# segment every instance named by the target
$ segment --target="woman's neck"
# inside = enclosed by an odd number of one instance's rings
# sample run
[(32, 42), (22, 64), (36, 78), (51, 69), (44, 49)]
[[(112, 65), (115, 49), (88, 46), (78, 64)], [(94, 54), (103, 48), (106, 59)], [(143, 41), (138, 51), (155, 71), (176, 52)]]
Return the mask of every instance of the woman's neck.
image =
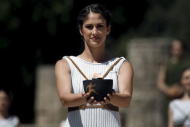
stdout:
[(174, 56), (172, 58), (171, 56), (171, 61), (172, 63), (176, 63), (180, 61), (178, 60), (181, 58)]
[(183, 98), (183, 100), (190, 100), (190, 92), (185, 92)]
[(88, 47), (85, 43), (85, 48), (81, 55), (78, 56), (80, 56), (84, 59), (90, 62), (102, 62), (106, 60), (107, 60), (108, 57), (106, 52), (104, 44), (102, 47), (94, 48), (92, 48)]
[(8, 117), (8, 113), (6, 112), (0, 112), (0, 119), (4, 119)]

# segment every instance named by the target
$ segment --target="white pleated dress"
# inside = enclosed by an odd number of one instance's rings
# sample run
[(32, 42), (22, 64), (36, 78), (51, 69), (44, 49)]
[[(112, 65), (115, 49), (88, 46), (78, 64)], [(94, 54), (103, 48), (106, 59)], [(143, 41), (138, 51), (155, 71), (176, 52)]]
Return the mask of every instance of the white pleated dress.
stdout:
[[(101, 108), (85, 108), (87, 109), (82, 109), (68, 112), (68, 116), (67, 116), (64, 127), (121, 127), (120, 118), (119, 112), (115, 111), (113, 111)], [(69, 57), (77, 64), (84, 74), (88, 76), (88, 78), (92, 78), (94, 73), (104, 74), (109, 67), (120, 57), (114, 58), (106, 62), (100, 63), (92, 63), (84, 60), (78, 57), (72, 56)], [(69, 59), (65, 56), (64, 55), (63, 59), (66, 59), (69, 65), (71, 71), (72, 85), (72, 89), (73, 93), (80, 93), (84, 92), (83, 86), (83, 82), (84, 78)], [(117, 93), (118, 89), (118, 73), (119, 69), (124, 61), (126, 60), (123, 56), (122, 58), (114, 67), (105, 78), (106, 79), (112, 79), (113, 81), (113, 88)]]

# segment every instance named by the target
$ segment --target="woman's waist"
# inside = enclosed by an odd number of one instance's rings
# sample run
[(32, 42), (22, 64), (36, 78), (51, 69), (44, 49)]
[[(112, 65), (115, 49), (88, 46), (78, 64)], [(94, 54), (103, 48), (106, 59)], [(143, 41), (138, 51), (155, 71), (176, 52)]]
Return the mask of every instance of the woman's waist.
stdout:
[(70, 116), (79, 114), (82, 115), (86, 115), (84, 116), (89, 115), (93, 115), (97, 116), (106, 114), (109, 115), (107, 114), (117, 116), (119, 117), (119, 111), (110, 110), (102, 108), (87, 108), (85, 109), (80, 109), (69, 111), (68, 112), (68, 116), (70, 115), (72, 115)]
[(102, 109), (107, 110), (114, 111), (118, 112), (119, 111), (119, 107), (115, 106), (111, 104), (105, 104), (103, 105), (99, 103), (95, 104), (92, 105), (87, 103), (87, 104), (79, 106), (74, 107), (70, 107), (68, 108), (68, 112), (69, 112), (77, 110), (82, 110), (82, 111), (90, 109)]

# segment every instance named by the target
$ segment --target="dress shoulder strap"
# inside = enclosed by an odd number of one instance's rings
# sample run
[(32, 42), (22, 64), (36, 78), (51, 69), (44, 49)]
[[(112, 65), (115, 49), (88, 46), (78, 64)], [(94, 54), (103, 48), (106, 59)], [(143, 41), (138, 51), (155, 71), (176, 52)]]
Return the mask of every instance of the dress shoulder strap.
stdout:
[[(114, 67), (116, 65), (118, 65), (116, 64), (120, 62), (119, 61), (123, 58), (120, 58), (116, 60), (107, 70), (101, 78), (104, 79)], [(88, 78), (79, 67), (74, 61), (75, 60), (71, 59), (68, 55), (67, 59), (68, 58), (76, 68), (86, 80), (90, 80)]]
[(67, 58), (70, 60), (77, 69), (86, 80), (88, 80), (87, 76), (85, 75), (76, 63), (68, 56)]
[(102, 77), (103, 78), (105, 78), (114, 67), (116, 65), (117, 65), (122, 58), (120, 58), (114, 62), (107, 70)]

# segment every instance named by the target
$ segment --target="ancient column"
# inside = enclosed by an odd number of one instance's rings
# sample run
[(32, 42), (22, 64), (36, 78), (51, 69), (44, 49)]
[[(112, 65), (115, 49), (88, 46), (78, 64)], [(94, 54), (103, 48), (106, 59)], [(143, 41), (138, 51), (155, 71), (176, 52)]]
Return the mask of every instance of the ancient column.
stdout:
[(156, 87), (156, 81), (159, 68), (159, 63), (167, 56), (166, 49), (169, 39), (156, 38), (152, 38), (150, 39), (135, 39), (131, 40), (129, 44), (127, 45), (128, 57), (129, 61), (133, 64), (135, 74), (134, 83), (134, 90), (133, 95), (132, 102), (130, 106), (127, 111), (128, 111), (127, 120), (127, 127), (162, 127), (163, 124), (161, 110), (160, 105), (161, 107), (162, 98), (161, 94)]

